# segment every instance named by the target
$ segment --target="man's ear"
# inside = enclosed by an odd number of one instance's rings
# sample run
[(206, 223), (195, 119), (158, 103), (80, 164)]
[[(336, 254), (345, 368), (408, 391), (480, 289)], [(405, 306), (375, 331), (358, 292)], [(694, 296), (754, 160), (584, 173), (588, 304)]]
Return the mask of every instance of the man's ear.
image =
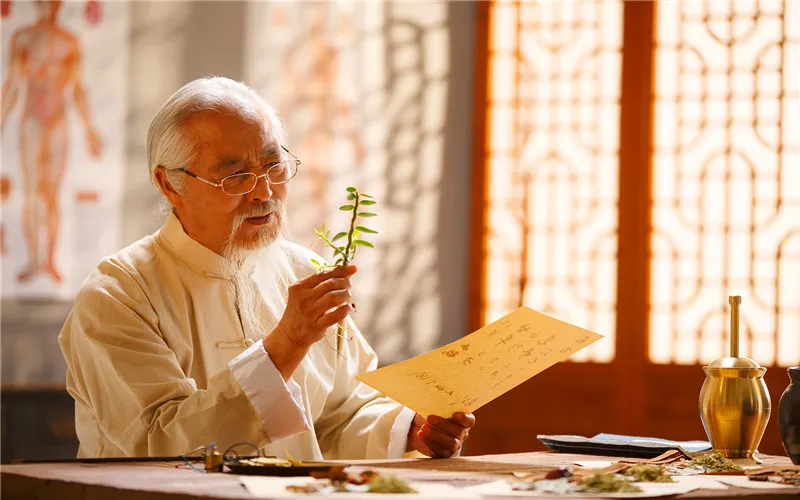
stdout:
[(182, 198), (169, 182), (167, 178), (167, 173), (165, 168), (159, 165), (154, 171), (154, 176), (157, 184), (162, 193), (175, 208), (182, 208), (183, 202)]

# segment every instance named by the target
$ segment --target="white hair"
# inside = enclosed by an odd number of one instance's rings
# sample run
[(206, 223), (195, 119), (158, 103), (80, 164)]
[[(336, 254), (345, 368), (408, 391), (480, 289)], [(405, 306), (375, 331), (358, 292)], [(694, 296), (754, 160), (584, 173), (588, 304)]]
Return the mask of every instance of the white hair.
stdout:
[(146, 140), (146, 148), (151, 181), (158, 187), (154, 173), (157, 167), (166, 168), (167, 180), (172, 188), (180, 193), (184, 188), (185, 179), (179, 171), (188, 168), (195, 159), (197, 148), (197, 143), (185, 134), (182, 123), (195, 114), (211, 111), (230, 111), (247, 116), (258, 116), (263, 120), (268, 140), (281, 145), (284, 141), (285, 131), (280, 118), (275, 110), (254, 90), (242, 83), (223, 77), (207, 77), (191, 81), (175, 92), (159, 110), (151, 121)]

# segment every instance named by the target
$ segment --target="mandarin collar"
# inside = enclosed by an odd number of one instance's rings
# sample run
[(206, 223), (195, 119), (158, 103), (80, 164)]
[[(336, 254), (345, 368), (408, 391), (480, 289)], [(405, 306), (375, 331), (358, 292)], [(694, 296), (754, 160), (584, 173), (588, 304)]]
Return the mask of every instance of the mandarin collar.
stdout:
[(180, 221), (172, 210), (161, 229), (157, 233), (156, 238), (166, 249), (178, 259), (207, 275), (220, 278), (224, 278), (223, 269), (228, 260), (190, 237), (185, 231)]

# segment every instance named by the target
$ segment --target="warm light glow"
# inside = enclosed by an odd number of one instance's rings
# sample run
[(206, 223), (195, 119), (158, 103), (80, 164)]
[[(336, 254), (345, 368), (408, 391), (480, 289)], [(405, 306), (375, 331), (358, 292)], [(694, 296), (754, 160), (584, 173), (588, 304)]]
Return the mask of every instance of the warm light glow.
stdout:
[(614, 356), (616, 305), (619, 114), (622, 15), (621, 2), (620, 1), (492, 3), (490, 25), (489, 168), (489, 222), (487, 280), (485, 295), (487, 323), (523, 305), (605, 335), (605, 339), (569, 358), (574, 361), (609, 362)]
[(653, 223), (651, 280), (650, 357), (653, 362), (689, 364), (709, 361), (727, 354), (729, 322), (728, 294), (742, 295), (740, 356), (750, 356), (763, 365), (796, 365), (800, 357), (800, 119), (800, 2), (738, 0), (707, 2), (662, 2), (658, 5)]
[(442, 281), (442, 260), (448, 258), (440, 241), (454, 229), (440, 226), (443, 184), (454, 181), (443, 176), (444, 163), (449, 160), (445, 149), (450, 63), (448, 3), (431, 1), (423, 10), (414, 2), (247, 2), (248, 20), (245, 80), (260, 91), (283, 115), (291, 148), (304, 162), (292, 185), (288, 204), (289, 226), (296, 241), (331, 258), (312, 232), (326, 222), (329, 227), (347, 227), (347, 213), (339, 211), (347, 185), (357, 186), (378, 199), (377, 216), (368, 225), (381, 233), (373, 239), (376, 249), (359, 255), (353, 289), (359, 309), (352, 316), (385, 365), (426, 352), (461, 335), (460, 329), (443, 323), (452, 285)]

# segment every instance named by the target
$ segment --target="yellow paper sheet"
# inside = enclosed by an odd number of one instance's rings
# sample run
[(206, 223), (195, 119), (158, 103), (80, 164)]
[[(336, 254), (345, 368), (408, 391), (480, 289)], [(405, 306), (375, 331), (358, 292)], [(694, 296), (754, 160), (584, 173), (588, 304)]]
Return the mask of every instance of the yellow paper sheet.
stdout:
[(526, 307), (523, 307), (455, 342), (414, 358), (359, 375), (358, 379), (398, 402), (425, 416), (433, 414), (449, 418), (456, 411), (472, 412), (558, 362), (602, 338), (603, 336), (558, 320)]

